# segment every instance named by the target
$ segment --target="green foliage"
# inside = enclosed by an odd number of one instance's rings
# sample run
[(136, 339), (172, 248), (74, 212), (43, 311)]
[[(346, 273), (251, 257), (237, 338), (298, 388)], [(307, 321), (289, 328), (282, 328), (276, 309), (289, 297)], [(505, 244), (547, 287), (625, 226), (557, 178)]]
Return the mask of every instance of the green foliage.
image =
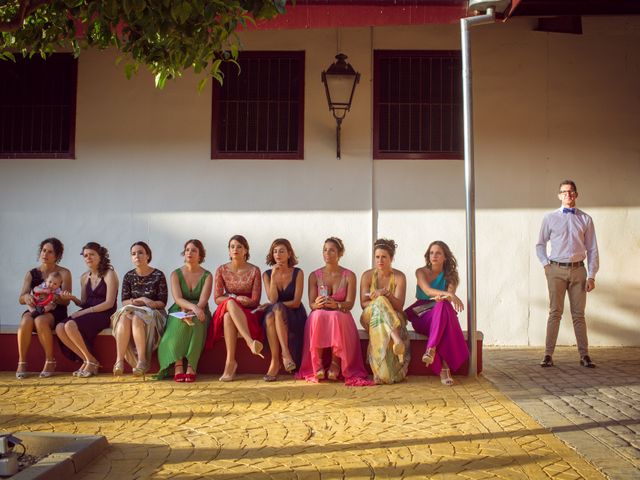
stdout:
[(181, 76), (182, 72), (192, 68), (196, 74), (206, 74), (197, 87), (203, 89), (209, 76), (220, 82), (224, 79), (219, 67), (223, 61), (236, 61), (240, 45), (236, 30), (258, 19), (268, 19), (285, 12), (285, 0), (0, 0), (0, 60), (14, 60), (13, 53), (18, 52), (30, 57), (36, 54), (44, 58), (55, 51), (72, 51), (77, 57), (85, 49), (114, 47), (124, 54), (117, 62), (122, 64), (128, 79), (144, 65), (154, 75), (156, 87), (162, 88), (168, 80)]

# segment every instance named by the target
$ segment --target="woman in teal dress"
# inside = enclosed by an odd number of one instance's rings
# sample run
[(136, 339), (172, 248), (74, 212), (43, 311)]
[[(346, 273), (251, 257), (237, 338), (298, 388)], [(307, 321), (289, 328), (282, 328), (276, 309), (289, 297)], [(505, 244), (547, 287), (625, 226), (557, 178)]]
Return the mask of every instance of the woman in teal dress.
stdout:
[[(184, 265), (171, 273), (171, 290), (175, 302), (170, 308), (165, 331), (158, 347), (158, 358), (160, 369), (157, 375), (158, 379), (167, 378), (170, 374), (171, 367), (174, 366), (174, 381), (179, 382), (195, 382), (197, 365), (204, 346), (206, 332), (211, 319), (211, 314), (208, 304), (208, 300), (212, 290), (212, 274), (199, 265), (204, 261), (206, 253), (204, 247), (198, 239), (192, 239), (185, 243), (183, 254), (185, 261)], [(180, 313), (182, 318), (171, 314)], [(187, 366), (185, 371), (184, 363), (185, 358)]]

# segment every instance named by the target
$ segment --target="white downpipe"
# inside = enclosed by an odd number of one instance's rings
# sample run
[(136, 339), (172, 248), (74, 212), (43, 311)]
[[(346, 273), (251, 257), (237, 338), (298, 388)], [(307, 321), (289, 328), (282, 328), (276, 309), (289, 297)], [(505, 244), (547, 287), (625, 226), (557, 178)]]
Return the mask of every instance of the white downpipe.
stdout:
[(494, 7), (489, 7), (484, 15), (464, 18), (460, 19), (461, 29), (462, 62), (463, 107), (464, 156), (465, 174), (466, 208), (466, 228), (467, 236), (466, 240), (467, 272), (467, 319), (468, 345), (470, 353), (468, 376), (477, 377), (477, 353), (476, 332), (477, 328), (476, 309), (476, 253), (475, 230), (475, 189), (473, 127), (473, 105), (472, 96), (471, 53), (469, 29), (473, 26), (491, 23), (495, 21)]

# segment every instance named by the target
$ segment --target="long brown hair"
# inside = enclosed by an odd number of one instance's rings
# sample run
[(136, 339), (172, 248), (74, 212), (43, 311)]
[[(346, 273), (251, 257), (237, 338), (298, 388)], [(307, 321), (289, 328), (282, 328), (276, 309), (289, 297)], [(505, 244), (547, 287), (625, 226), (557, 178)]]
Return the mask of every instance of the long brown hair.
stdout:
[(276, 262), (273, 256), (273, 251), (275, 247), (281, 245), (285, 247), (289, 254), (288, 263), (288, 267), (292, 267), (299, 263), (296, 255), (290, 242), (290, 241), (284, 238), (278, 238), (272, 242), (268, 253), (266, 257), (266, 265), (272, 266), (276, 264)]
[(110, 262), (110, 259), (108, 251), (105, 247), (96, 242), (89, 242), (82, 248), (81, 255), (84, 255), (84, 250), (87, 249), (95, 251), (99, 255), (100, 259), (98, 267), (98, 273), (100, 277), (104, 277), (108, 270), (114, 270)]
[(433, 268), (429, 258), (429, 253), (433, 245), (439, 246), (443, 251), (445, 258), (443, 265), (444, 278), (445, 278), (447, 285), (452, 285), (455, 289), (459, 284), (459, 275), (457, 269), (457, 260), (446, 243), (442, 241), (438, 240), (432, 242), (429, 246), (424, 256), (426, 261), (426, 265), (428, 269)]

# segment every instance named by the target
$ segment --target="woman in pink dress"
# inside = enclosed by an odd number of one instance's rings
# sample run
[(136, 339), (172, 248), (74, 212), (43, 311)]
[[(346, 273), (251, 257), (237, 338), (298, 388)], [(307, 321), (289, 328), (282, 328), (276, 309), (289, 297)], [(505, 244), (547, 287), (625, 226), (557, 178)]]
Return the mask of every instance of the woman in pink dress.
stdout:
[(207, 335), (205, 348), (212, 348), (215, 341), (224, 336), (225, 344), (227, 352), (224, 371), (219, 380), (228, 382), (234, 380), (238, 364), (236, 360), (236, 347), (238, 335), (242, 337), (253, 354), (264, 358), (261, 353), (263, 346), (261, 342), (263, 334), (260, 324), (261, 311), (257, 310), (260, 303), (262, 285), (260, 271), (258, 267), (247, 262), (249, 258), (249, 246), (246, 238), (241, 235), (234, 235), (230, 240), (228, 246), (229, 250), (230, 262), (221, 266), (216, 270), (214, 284), (214, 301), (218, 306), (214, 314), (212, 323)]
[[(368, 379), (363, 360), (359, 336), (353, 316), (350, 312), (354, 305), (356, 293), (356, 278), (354, 273), (340, 266), (339, 261), (344, 253), (344, 247), (340, 238), (330, 237), (325, 241), (323, 251), (325, 266), (313, 272), (309, 277), (309, 303), (312, 310), (305, 327), (302, 364), (297, 377), (316, 382), (324, 379), (337, 380), (342, 376), (348, 386), (373, 385)], [(331, 348), (331, 363), (327, 370), (323, 364), (323, 353), (326, 348)]]
[(450, 369), (457, 370), (470, 355), (456, 314), (464, 309), (463, 303), (455, 294), (459, 281), (456, 260), (446, 243), (434, 240), (429, 246), (425, 254), (426, 266), (416, 269), (417, 285), (417, 301), (404, 311), (413, 326), (415, 331), (428, 336), (427, 347), (421, 360), (428, 366), (433, 364), (433, 371), (440, 374), (443, 385), (453, 385), (453, 380), (450, 374)]

